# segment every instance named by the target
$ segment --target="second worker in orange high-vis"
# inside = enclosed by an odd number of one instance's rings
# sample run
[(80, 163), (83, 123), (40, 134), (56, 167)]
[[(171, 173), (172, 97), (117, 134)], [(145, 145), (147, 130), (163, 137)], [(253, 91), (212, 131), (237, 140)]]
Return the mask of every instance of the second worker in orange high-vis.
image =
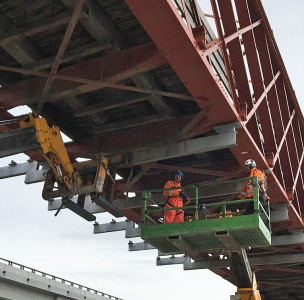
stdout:
[[(248, 177), (254, 177), (254, 176), (258, 177), (261, 186), (259, 190), (259, 200), (263, 205), (267, 200), (271, 199), (266, 195), (265, 182), (265, 175), (264, 171), (261, 170), (256, 167), (256, 162), (252, 159), (247, 159), (244, 165), (248, 172)], [(250, 179), (245, 182), (241, 192), (238, 196), (239, 199), (244, 199), (253, 198), (253, 188), (252, 179)], [(253, 202), (249, 202), (246, 207), (244, 213), (245, 215), (254, 213), (254, 204)]]
[[(164, 187), (165, 189), (174, 188), (176, 189), (162, 191), (167, 200), (164, 208), (182, 207), (185, 205), (189, 204), (190, 200), (188, 196), (184, 191), (181, 186), (181, 182), (184, 176), (182, 171), (177, 170), (174, 174), (173, 180), (167, 181)], [(168, 210), (164, 212), (164, 223), (177, 223), (184, 222), (184, 210), (180, 208), (176, 210)]]

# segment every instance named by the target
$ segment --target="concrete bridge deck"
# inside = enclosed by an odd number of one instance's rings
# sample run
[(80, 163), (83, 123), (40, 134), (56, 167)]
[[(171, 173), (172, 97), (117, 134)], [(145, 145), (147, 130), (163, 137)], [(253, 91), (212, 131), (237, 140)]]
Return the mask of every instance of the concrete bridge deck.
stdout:
[(28, 267), (0, 258), (0, 300), (62, 300), (66, 299), (89, 300), (108, 300), (106, 299), (122, 300), (122, 299), (81, 285)]

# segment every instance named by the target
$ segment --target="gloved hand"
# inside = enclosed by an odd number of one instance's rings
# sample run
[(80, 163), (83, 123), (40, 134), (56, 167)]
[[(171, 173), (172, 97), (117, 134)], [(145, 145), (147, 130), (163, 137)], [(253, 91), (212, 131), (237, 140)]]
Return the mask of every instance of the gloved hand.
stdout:
[(179, 195), (182, 199), (184, 203), (185, 202), (189, 200), (189, 197), (185, 191), (181, 191), (180, 190)]

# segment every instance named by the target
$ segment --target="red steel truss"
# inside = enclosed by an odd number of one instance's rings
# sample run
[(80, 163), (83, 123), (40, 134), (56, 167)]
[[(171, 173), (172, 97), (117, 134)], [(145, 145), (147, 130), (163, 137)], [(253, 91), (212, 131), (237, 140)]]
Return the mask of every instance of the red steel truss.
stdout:
[[(242, 127), (238, 132), (238, 146), (230, 149), (241, 165), (247, 158), (254, 158), (259, 166), (270, 171), (268, 186), (272, 204), (284, 202), (290, 204), (290, 216), (293, 222), (291, 227), (296, 228), (303, 227), (304, 200), (303, 177), (303, 156), (304, 152), (303, 137), (303, 117), (297, 101), (269, 24), (260, 0), (223, 0), (219, 1), (211, 0), (214, 16), (217, 26), (219, 39), (211, 45), (205, 44), (202, 48), (202, 40), (198, 40), (193, 25), (196, 7), (192, 2), (166, 0), (162, 1), (148, 0), (144, 1), (126, 0), (127, 4), (143, 26), (156, 45), (202, 109), (208, 107), (208, 112), (203, 121), (205, 126), (197, 122), (198, 130), (192, 129), (197, 133), (203, 133), (217, 125), (239, 121)], [(232, 99), (213, 69), (208, 57), (212, 51), (222, 49), (226, 69), (231, 89)], [(201, 88), (208, 85), (208, 89)], [(196, 28), (200, 25), (197, 21)]]

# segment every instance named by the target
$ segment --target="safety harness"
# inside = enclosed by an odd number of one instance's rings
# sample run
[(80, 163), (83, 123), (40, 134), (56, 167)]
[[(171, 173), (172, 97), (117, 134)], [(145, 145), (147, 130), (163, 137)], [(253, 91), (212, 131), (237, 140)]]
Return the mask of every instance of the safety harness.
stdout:
[[(182, 209), (178, 209), (180, 210), (176, 212), (176, 216), (177, 216), (183, 213), (184, 211)], [(176, 207), (169, 201), (169, 199), (164, 203), (167, 204), (172, 207)]]
[[(168, 200), (173, 196), (169, 196), (165, 203), (165, 204), (169, 204), (167, 205), (171, 207), (176, 207)], [(177, 216), (183, 213), (184, 212), (181, 208), (180, 210), (176, 212), (176, 216)], [(174, 187), (175, 187), (174, 183), (172, 180)], [(175, 188), (179, 188), (179, 186), (178, 186)]]

